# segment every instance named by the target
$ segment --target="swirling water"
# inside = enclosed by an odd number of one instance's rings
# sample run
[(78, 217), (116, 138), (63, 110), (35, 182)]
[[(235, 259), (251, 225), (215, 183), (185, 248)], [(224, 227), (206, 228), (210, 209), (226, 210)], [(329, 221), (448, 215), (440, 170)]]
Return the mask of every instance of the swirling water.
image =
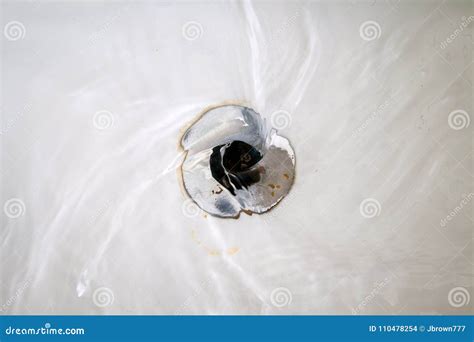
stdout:
[[(467, 25), (444, 49), (442, 44), (472, 12), (471, 2), (352, 1), (342, 2), (164, 2), (80, 3), (35, 1), (31, 3), (2, 2), (2, 162), (1, 300), (2, 312), (56, 314), (183, 314), (464, 313), (471, 308), (472, 280), (472, 125), (472, 25)], [(183, 131), (207, 107), (225, 103), (245, 104), (259, 112), (290, 140), (296, 152), (296, 178), (292, 191), (275, 209), (264, 215), (241, 216), (237, 221), (209, 217), (189, 202), (181, 186), (179, 167), (184, 153), (178, 148)], [(453, 289), (462, 288), (463, 305), (450, 305)], [(445, 220), (456, 207), (462, 207), (451, 219)], [(447, 120), (453, 110), (457, 119)]]

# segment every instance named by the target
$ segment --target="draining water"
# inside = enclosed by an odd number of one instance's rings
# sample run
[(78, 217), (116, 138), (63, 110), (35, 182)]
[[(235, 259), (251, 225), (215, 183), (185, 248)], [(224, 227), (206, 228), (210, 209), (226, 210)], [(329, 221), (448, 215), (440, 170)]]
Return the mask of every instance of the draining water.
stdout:
[(188, 152), (182, 166), (184, 186), (191, 198), (206, 212), (219, 217), (238, 217), (242, 210), (249, 214), (266, 212), (278, 203), (290, 190), (294, 178), (295, 156), (288, 140), (276, 133), (260, 115), (250, 108), (234, 105), (226, 105), (209, 110), (186, 131), (182, 139), (182, 146)]

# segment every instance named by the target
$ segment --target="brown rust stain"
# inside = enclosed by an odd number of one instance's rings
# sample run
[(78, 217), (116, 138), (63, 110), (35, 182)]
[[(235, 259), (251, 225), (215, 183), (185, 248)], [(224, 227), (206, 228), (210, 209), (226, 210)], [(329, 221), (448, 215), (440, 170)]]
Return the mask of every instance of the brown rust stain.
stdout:
[[(191, 198), (185, 188), (184, 183), (184, 179), (183, 175), (182, 164), (176, 169), (176, 172), (180, 189), (180, 191), (185, 198)], [(188, 153), (186, 153), (185, 158), (187, 154)]]
[(223, 192), (223, 189), (219, 187), (218, 186), (217, 190), (212, 190), (211, 193), (214, 194), (219, 194)]

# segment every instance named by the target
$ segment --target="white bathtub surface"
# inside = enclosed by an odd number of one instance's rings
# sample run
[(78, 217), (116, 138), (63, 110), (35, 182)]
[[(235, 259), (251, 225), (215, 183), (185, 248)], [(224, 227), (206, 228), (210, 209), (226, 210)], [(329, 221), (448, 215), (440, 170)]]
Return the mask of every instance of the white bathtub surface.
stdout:
[[(1, 222), (0, 241), (1, 311), (6, 314), (472, 314), (474, 189), (473, 178), (473, 1), (335, 1), (266, 2), (195, 1), (171, 3), (146, 1), (114, 2), (30, 1), (1, 2)], [(296, 181), (289, 195), (273, 210), (264, 215), (242, 216), (238, 220), (214, 218), (201, 212), (183, 193), (178, 170), (183, 156), (178, 147), (182, 132), (206, 107), (227, 103), (247, 104), (263, 115), (291, 142), (296, 154)]]

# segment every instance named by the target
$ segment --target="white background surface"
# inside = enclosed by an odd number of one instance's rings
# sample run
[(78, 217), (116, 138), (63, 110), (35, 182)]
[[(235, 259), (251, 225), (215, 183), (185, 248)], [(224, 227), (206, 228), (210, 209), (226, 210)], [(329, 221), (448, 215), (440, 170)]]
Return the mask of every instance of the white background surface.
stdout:
[[(440, 45), (474, 13), (471, 1), (222, 2), (50, 2), (36, 1), (3, 1), (1, 5), (1, 75), (2, 229), (0, 234), (1, 300), (3, 314), (402, 314), (473, 313), (473, 122), (456, 131), (448, 123), (449, 113), (464, 110), (463, 119), (473, 120), (472, 22), (444, 48)], [(227, 221), (195, 212), (182, 192), (177, 170), (182, 156), (177, 146), (184, 128), (206, 107), (227, 102), (247, 104), (269, 119), (274, 111), (287, 111), (280, 133), (290, 139), (297, 155), (296, 180), (290, 195), (269, 213)], [(380, 205), (373, 218), (364, 217), (359, 205), (369, 197)], [(359, 31), (365, 21), (376, 21), (375, 38)], [(19, 22), (19, 36), (5, 29), (13, 20)], [(6, 204), (12, 197), (18, 199), (20, 214)], [(461, 205), (445, 226), (440, 221)]]

